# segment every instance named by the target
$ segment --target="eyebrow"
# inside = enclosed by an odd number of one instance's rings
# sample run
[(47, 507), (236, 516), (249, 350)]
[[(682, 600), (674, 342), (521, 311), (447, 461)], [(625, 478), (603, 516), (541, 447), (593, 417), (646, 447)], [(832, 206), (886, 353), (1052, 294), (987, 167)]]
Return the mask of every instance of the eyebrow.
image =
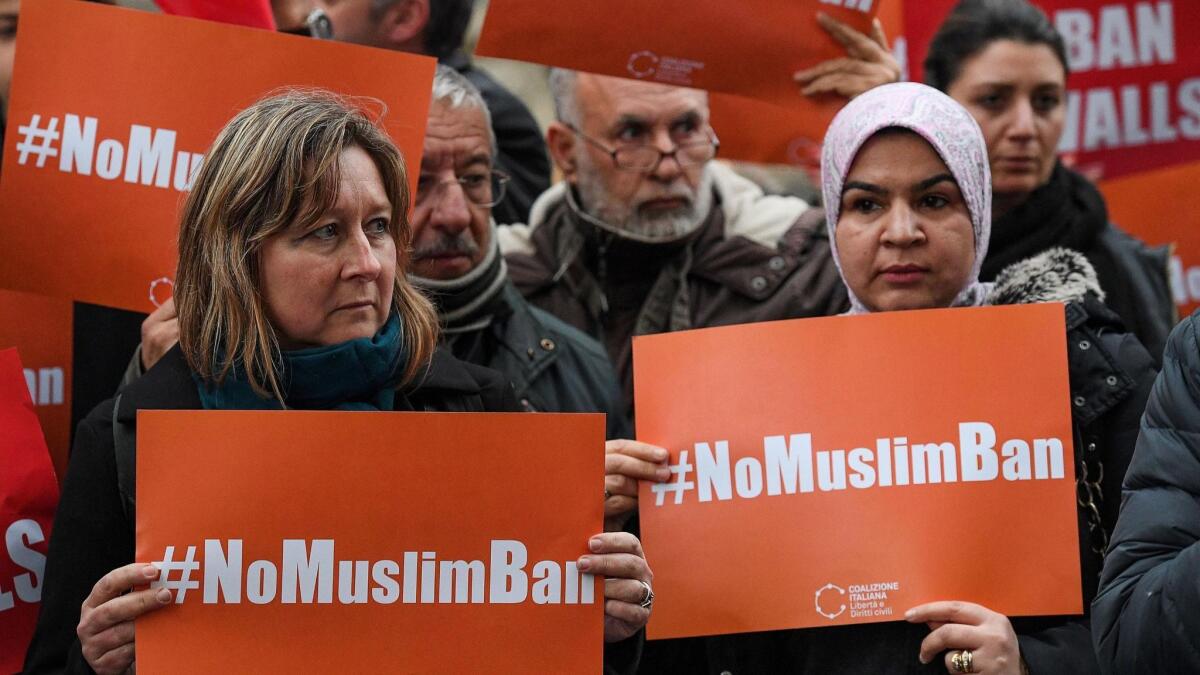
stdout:
[(958, 184), (957, 181), (951, 174), (943, 173), (924, 180), (915, 185), (915, 191), (922, 191), (927, 189), (942, 182), (948, 182), (954, 184), (957, 188)]
[[(958, 186), (957, 180), (950, 174), (946, 173), (942, 173), (931, 177), (916, 183), (913, 187), (913, 191), (920, 192), (928, 189), (933, 186), (943, 182), (948, 182)], [(844, 186), (842, 192), (843, 197), (851, 189), (856, 189), (879, 195), (885, 195), (889, 192), (882, 187), (877, 185), (860, 181), (849, 181)]]

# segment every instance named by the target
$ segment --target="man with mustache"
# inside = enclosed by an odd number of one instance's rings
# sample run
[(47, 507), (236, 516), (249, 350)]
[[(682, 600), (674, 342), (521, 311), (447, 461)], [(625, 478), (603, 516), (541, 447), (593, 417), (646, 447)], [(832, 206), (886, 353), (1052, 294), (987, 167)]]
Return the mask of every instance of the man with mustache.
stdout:
[(508, 176), (492, 167), (496, 144), (485, 103), (478, 90), (454, 69), (438, 65), (413, 211), (413, 252), (410, 278), (433, 298), (443, 324), (443, 341), (459, 359), (496, 369), (510, 379), (522, 404), (530, 411), (571, 412), (608, 412), (608, 438), (626, 437), (629, 432), (620, 401), (620, 394), (608, 357), (598, 342), (527, 302), (509, 281), (506, 263), (500, 252), (491, 209), (504, 198)]

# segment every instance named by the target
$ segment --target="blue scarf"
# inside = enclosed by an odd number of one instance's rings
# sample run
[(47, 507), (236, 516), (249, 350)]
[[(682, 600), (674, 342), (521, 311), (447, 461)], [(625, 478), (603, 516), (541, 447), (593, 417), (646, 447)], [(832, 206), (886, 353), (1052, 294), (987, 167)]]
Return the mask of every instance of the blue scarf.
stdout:
[[(282, 352), (281, 386), (288, 408), (316, 410), (328, 409), (368, 411), (393, 409), (397, 371), (407, 354), (398, 313), (394, 313), (374, 337), (356, 339), (337, 344), (300, 350)], [(197, 381), (200, 396), (205, 409), (279, 410), (283, 408), (278, 400), (260, 397), (250, 386), (240, 365), (219, 385)]]

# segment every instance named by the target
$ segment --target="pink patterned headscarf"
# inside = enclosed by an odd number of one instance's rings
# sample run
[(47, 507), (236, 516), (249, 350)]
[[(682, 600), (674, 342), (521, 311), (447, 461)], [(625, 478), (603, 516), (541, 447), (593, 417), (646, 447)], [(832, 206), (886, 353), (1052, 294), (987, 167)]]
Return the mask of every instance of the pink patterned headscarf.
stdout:
[[(904, 82), (877, 87), (855, 98), (839, 112), (827, 131), (822, 151), (822, 188), (829, 234), (834, 260), (845, 284), (835, 237), (845, 179), (858, 152), (870, 138), (883, 129), (899, 127), (913, 131), (929, 143), (945, 163), (957, 182), (969, 211), (974, 232), (975, 260), (970, 280), (954, 300), (951, 306), (975, 306), (983, 303), (991, 286), (977, 281), (987, 251), (991, 225), (991, 179), (986, 144), (978, 124), (961, 105), (940, 91), (919, 83)], [(851, 302), (851, 314), (869, 312), (846, 283)]]

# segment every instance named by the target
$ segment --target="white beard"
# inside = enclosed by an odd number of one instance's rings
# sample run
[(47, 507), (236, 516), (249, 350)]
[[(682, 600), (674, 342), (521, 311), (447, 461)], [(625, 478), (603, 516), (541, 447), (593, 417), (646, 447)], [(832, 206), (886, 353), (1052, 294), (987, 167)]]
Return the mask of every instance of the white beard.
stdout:
[(649, 243), (676, 241), (692, 233), (707, 219), (713, 204), (713, 178), (709, 165), (704, 166), (696, 192), (692, 194), (688, 186), (674, 190), (663, 196), (680, 197), (687, 199), (687, 204), (676, 209), (657, 212), (650, 216), (639, 212), (629, 201), (616, 198), (607, 190), (596, 167), (586, 153), (579, 153), (577, 160), (578, 181), (577, 186), (582, 202), (582, 210), (618, 235)]

